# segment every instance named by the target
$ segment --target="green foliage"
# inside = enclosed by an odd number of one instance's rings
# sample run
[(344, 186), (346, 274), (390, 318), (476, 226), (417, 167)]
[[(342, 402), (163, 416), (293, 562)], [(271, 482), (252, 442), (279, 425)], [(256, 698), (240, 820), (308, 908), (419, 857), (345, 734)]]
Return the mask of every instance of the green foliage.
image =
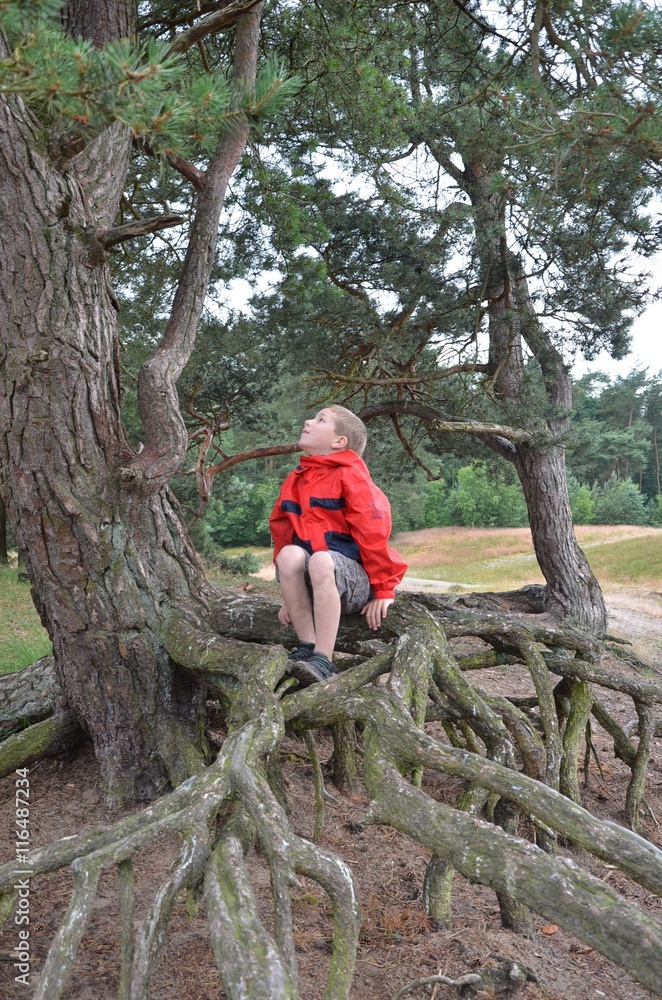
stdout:
[(12, 50), (8, 57), (0, 60), (0, 93), (18, 93), (58, 130), (74, 129), (79, 136), (92, 137), (111, 122), (118, 121), (130, 128), (134, 136), (147, 141), (152, 148), (164, 154), (175, 151), (190, 155), (195, 151), (212, 152), (223, 134), (249, 124), (254, 125), (279, 112), (301, 85), (297, 77), (287, 75), (278, 58), (270, 57), (262, 67), (253, 90), (237, 87), (225, 73), (205, 73), (192, 76), (186, 59), (165, 42), (148, 37), (139, 42), (123, 39), (97, 48), (89, 41), (71, 39), (60, 27), (62, 3), (57, 0), (30, 2), (23, 0), (1, 0), (0, 5), (0, 30), (6, 33)]
[(520, 488), (514, 484), (508, 484), (502, 481), (495, 481), (490, 478), (487, 467), (482, 463), (474, 463), (461, 469), (457, 476), (457, 484), (449, 493), (446, 504), (448, 523), (472, 527), (514, 527), (527, 525), (528, 521), (526, 506)]
[(428, 482), (425, 492), (424, 519), (424, 527), (430, 527), (443, 526), (448, 523), (447, 500), (447, 485), (443, 479), (435, 481)]
[(391, 505), (393, 532), (416, 530), (424, 526), (425, 518), (426, 490), (421, 489), (420, 483), (397, 479), (382, 485)]
[(590, 489), (586, 484), (580, 484), (572, 477), (568, 477), (568, 484), (569, 499), (572, 515), (573, 523), (577, 525), (584, 525), (594, 523), (596, 512), (595, 502)]
[(607, 483), (595, 486), (592, 492), (595, 504), (595, 523), (612, 525), (625, 524), (644, 525), (649, 523), (649, 514), (645, 500), (634, 483), (629, 480), (620, 480), (613, 473)]
[(600, 373), (588, 374), (574, 384), (574, 412), (567, 457), (569, 468), (577, 480), (584, 483), (593, 482), (605, 483), (613, 473), (619, 479), (632, 478), (642, 482), (642, 491), (650, 500), (660, 491), (659, 476), (659, 442), (662, 438), (662, 387), (659, 376), (650, 377), (646, 371), (634, 370), (628, 376), (611, 379)]
[(438, 527), (456, 525), (471, 527), (519, 527), (528, 523), (526, 506), (518, 483), (505, 481), (503, 475), (497, 475), (483, 462), (477, 461), (459, 468), (455, 476), (455, 483), (451, 488), (443, 479), (424, 482), (382, 481), (382, 485), (391, 502), (395, 532), (415, 530), (425, 527)]
[(280, 489), (280, 481), (271, 479), (261, 483), (250, 482), (237, 475), (232, 475), (219, 484), (219, 489), (208, 505), (203, 517), (194, 527), (193, 538), (201, 554), (209, 558), (218, 559), (220, 550), (232, 547), (270, 544), (268, 519)]
[(662, 494), (658, 494), (655, 498), (654, 506), (651, 508), (650, 517), (650, 525), (657, 527), (662, 527)]

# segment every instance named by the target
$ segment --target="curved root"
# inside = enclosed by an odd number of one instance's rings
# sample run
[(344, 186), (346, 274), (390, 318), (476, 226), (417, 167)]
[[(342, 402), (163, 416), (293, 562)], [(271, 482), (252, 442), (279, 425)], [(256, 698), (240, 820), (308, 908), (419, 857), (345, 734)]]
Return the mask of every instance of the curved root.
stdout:
[[(609, 728), (632, 772), (626, 809), (635, 827), (651, 748), (659, 723), (652, 707), (662, 701), (662, 684), (605, 669), (595, 640), (575, 630), (539, 626), (519, 617), (461, 611), (430, 599), (405, 601), (387, 621), (398, 642), (323, 684), (292, 693), (289, 684), (277, 688), (287, 664), (282, 647), (247, 642), (247, 603), (253, 608), (252, 637), (273, 641), (273, 603), (233, 597), (223, 611), (215, 608), (215, 622), (224, 622), (224, 636), (181, 618), (173, 622), (167, 646), (174, 661), (203, 679), (225, 710), (229, 731), (214, 763), (144, 810), (107, 827), (99, 827), (33, 852), (27, 860), (34, 875), (70, 865), (75, 879), (69, 909), (51, 945), (34, 997), (52, 1000), (62, 995), (93, 907), (100, 872), (111, 865), (118, 868), (120, 905), (120, 1000), (146, 998), (179, 893), (203, 890), (212, 949), (229, 999), (294, 1000), (299, 997), (290, 892), (299, 875), (315, 880), (330, 896), (334, 916), (333, 947), (324, 1000), (348, 1000), (356, 959), (360, 914), (350, 870), (344, 862), (291, 830), (286, 813), (265, 776), (287, 726), (304, 732), (317, 727), (360, 724), (364, 735), (364, 780), (371, 797), (367, 822), (390, 824), (428, 847), (434, 855), (425, 883), (429, 909), (445, 924), (449, 919), (452, 869), (495, 889), (503, 909), (524, 922), (523, 905), (556, 922), (615, 961), (651, 990), (662, 992), (662, 924), (571, 861), (546, 852), (515, 835), (519, 810), (542, 832), (549, 848), (559, 835), (621, 869), (650, 891), (662, 894), (662, 851), (630, 830), (596, 818), (581, 807), (576, 776), (580, 739), (590, 711)], [(178, 860), (135, 934), (133, 856), (165, 833), (177, 833), (182, 843)], [(508, 700), (479, 693), (465, 673), (497, 662), (525, 664), (533, 677), (537, 698)], [(269, 865), (274, 914), (273, 934), (263, 925), (243, 857), (257, 841)], [(637, 748), (606, 714), (590, 685), (614, 688), (633, 698), (639, 719)], [(456, 809), (434, 800), (421, 789), (420, 776), (429, 769), (463, 778), (469, 784)], [(454, 656), (447, 638), (473, 634), (493, 646), (494, 654)], [(14, 863), (0, 867), (0, 916), (10, 914), (13, 897)], [(363, 623), (347, 622), (340, 640), (346, 650), (366, 648)], [(442, 744), (424, 730), (426, 714), (443, 720), (457, 745)], [(569, 708), (554, 697), (552, 673), (568, 678)], [(324, 791), (317, 766), (317, 835), (321, 830)], [(487, 800), (500, 827), (479, 817)], [(427, 977), (417, 982), (443, 982), (443, 977)], [(315, 766), (314, 742), (307, 742)]]

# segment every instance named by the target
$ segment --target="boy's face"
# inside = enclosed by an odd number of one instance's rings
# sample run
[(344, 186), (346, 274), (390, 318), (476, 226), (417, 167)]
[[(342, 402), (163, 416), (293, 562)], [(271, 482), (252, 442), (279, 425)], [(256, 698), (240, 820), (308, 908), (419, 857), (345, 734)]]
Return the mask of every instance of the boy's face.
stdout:
[(347, 448), (347, 437), (339, 436), (336, 430), (333, 411), (325, 407), (317, 413), (313, 418), (305, 421), (298, 444), (310, 456), (329, 454)]

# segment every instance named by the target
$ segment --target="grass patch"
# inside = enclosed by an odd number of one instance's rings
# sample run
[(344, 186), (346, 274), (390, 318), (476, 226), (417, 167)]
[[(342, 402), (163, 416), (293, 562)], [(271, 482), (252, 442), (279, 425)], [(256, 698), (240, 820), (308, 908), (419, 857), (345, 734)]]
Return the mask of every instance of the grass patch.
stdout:
[(249, 553), (253, 555), (259, 560), (262, 565), (271, 563), (273, 558), (273, 549), (270, 547), (261, 547), (256, 546), (252, 547), (247, 547), (227, 548), (222, 551), (230, 557), (237, 557)]
[(19, 670), (52, 651), (50, 640), (40, 621), (32, 600), (30, 588), (27, 583), (18, 580), (16, 568), (0, 567), (0, 675)]
[(37, 641), (31, 642), (19, 639), (13, 640), (8, 640), (2, 644), (1, 649), (2, 662), (0, 664), (0, 674), (6, 674), (20, 670), (52, 652), (52, 645), (47, 636), (41, 642)]
[[(398, 534), (393, 544), (408, 562), (410, 576), (448, 581), (454, 584), (469, 584), (487, 590), (515, 589), (529, 583), (544, 583), (534, 553), (529, 528), (503, 529), (478, 529), (453, 527), (428, 529)], [(601, 583), (645, 587), (652, 590), (662, 590), (662, 529), (633, 526), (579, 526), (577, 530), (578, 539), (596, 576)]]
[(662, 590), (662, 529), (651, 529), (658, 533), (600, 544), (585, 544), (584, 549), (591, 568), (600, 582), (642, 586), (652, 590)]

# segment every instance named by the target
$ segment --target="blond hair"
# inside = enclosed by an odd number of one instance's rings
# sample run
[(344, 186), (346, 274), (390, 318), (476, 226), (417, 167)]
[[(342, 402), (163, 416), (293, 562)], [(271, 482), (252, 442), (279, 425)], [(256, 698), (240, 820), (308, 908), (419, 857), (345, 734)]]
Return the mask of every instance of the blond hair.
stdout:
[(327, 408), (334, 414), (335, 430), (339, 436), (346, 436), (349, 448), (361, 457), (365, 449), (367, 441), (367, 430), (361, 419), (348, 409), (339, 405), (332, 405)]

